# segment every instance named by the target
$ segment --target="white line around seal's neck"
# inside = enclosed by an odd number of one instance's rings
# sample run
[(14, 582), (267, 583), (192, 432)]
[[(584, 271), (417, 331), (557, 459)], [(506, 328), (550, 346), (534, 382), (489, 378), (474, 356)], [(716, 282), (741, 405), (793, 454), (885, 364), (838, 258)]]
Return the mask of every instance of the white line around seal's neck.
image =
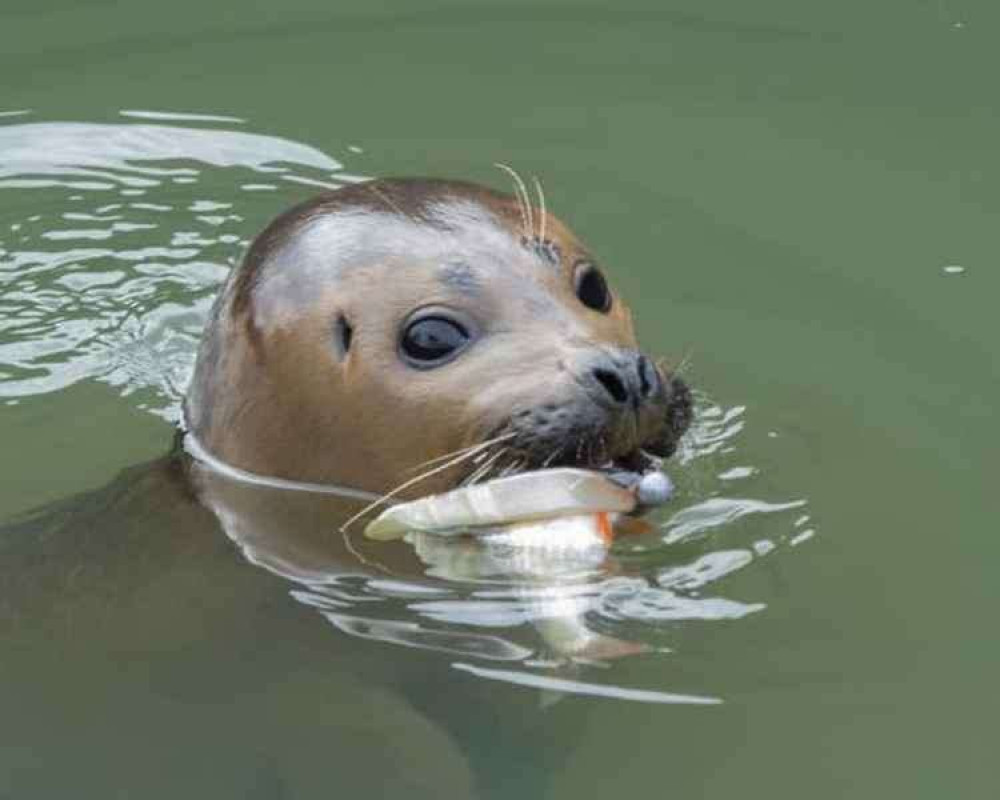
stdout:
[(328, 484), (323, 484), (295, 481), (282, 478), (261, 475), (240, 469), (221, 460), (210, 453), (191, 431), (187, 430), (183, 435), (183, 445), (186, 452), (199, 462), (225, 477), (242, 482), (269, 488), (303, 492), (335, 495), (347, 498), (367, 501), (380, 500), (382, 495), (358, 489)]

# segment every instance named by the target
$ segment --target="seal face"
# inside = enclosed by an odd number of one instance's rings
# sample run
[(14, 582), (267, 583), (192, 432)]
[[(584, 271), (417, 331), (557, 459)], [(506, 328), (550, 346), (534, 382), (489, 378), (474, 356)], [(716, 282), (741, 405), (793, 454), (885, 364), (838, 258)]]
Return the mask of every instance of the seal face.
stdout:
[(468, 183), (422, 179), (383, 179), (349, 186), (313, 199), (276, 218), (253, 242), (240, 268), (231, 273), (215, 305), (200, 351), (185, 406), (189, 427), (214, 455), (244, 470), (295, 480), (343, 484), (373, 491), (391, 490), (430, 464), (435, 469), (413, 493), (436, 491), (464, 480), (546, 465), (642, 465), (644, 451), (668, 457), (691, 419), (691, 397), (685, 385), (639, 352), (630, 313), (584, 245), (554, 216), (532, 209), (540, 224), (531, 226), (515, 197)]

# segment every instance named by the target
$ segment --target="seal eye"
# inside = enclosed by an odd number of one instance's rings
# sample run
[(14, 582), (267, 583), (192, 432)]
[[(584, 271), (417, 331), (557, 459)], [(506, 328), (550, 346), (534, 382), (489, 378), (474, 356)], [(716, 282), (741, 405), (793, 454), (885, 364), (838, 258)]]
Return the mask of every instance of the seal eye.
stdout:
[(420, 368), (437, 366), (448, 361), (462, 349), (471, 339), (467, 330), (455, 321), (442, 317), (432, 316), (422, 318), (410, 323), (403, 333), (400, 345), (403, 356), (413, 366)]
[(606, 313), (610, 310), (612, 302), (611, 294), (605, 279), (600, 271), (590, 263), (582, 262), (577, 267), (575, 272), (574, 283), (575, 292), (580, 301), (589, 308), (602, 313)]

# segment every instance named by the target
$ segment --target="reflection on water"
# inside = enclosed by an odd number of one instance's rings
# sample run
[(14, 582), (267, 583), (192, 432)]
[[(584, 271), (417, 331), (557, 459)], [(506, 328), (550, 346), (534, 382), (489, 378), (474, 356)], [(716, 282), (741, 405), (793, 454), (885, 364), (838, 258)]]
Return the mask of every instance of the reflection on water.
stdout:
[[(610, 553), (600, 548), (513, 548), (480, 538), (411, 533), (402, 542), (378, 543), (362, 539), (359, 524), (339, 538), (338, 526), (358, 509), (363, 500), (280, 490), (241, 482), (199, 465), (194, 469), (202, 499), (216, 514), (224, 529), (250, 561), (292, 582), (291, 596), (313, 609), (342, 634), (404, 647), (434, 650), (461, 658), (452, 667), (483, 678), (556, 691), (661, 703), (711, 703), (723, 698), (616, 684), (614, 673), (596, 669), (583, 681), (579, 671), (629, 657), (670, 658), (670, 631), (680, 623), (733, 621), (764, 610), (766, 604), (746, 598), (728, 597), (717, 585), (727, 577), (802, 540), (809, 518), (803, 501), (771, 502), (732, 493), (743, 482), (750, 491), (757, 469), (735, 467), (743, 423), (743, 409), (724, 409), (701, 397), (701, 413), (673, 473), (691, 476), (698, 488), (683, 487), (669, 509), (659, 513), (647, 534), (622, 539)], [(771, 533), (745, 541), (740, 524), (750, 519)], [(498, 671), (468, 660), (517, 664)], [(677, 544), (689, 544), (681, 555)]]
[[(669, 659), (678, 626), (738, 620), (765, 610), (763, 602), (727, 591), (725, 580), (811, 537), (813, 530), (804, 499), (762, 496), (761, 471), (739, 445), (749, 421), (744, 407), (719, 404), (702, 395), (695, 425), (669, 469), (678, 489), (674, 502), (654, 516), (648, 533), (622, 539), (611, 552), (589, 552), (568, 560), (550, 554), (500, 553), (471, 540), (411, 536), (406, 542), (378, 544), (336, 534), (338, 522), (358, 509), (357, 501), (252, 487), (207, 470), (196, 470), (202, 497), (247, 560), (289, 581), (288, 595), (316, 612), (331, 633), (454, 655), (453, 669), (488, 680), (557, 691), (656, 703), (709, 703), (724, 699), (722, 687), (619, 686), (614, 670), (595, 668), (625, 658)], [(274, 207), (274, 197), (262, 204), (263, 191), (333, 187), (354, 179), (338, 161), (311, 147), (278, 138), (219, 127), (190, 127), (195, 123), (234, 125), (236, 119), (130, 110), (123, 115), (142, 121), (113, 125), (13, 122), (0, 126), (0, 192), (18, 192), (17, 213), (0, 233), (0, 393), (10, 399), (59, 390), (87, 378), (107, 382), (148, 410), (174, 421), (208, 307), (223, 277)]]
[[(0, 396), (14, 398), (58, 390), (88, 378), (99, 378), (127, 393), (141, 392), (143, 406), (174, 420), (205, 317), (218, 286), (272, 208), (262, 212), (253, 199), (253, 191), (291, 184), (332, 189), (347, 180), (340, 163), (317, 149), (285, 139), (233, 130), (160, 124), (96, 124), (51, 122), (0, 125), (0, 203), (17, 196), (0, 229)], [(162, 121), (231, 121), (213, 117), (131, 111), (124, 115)]]
[(463, 663), (455, 663), (454, 668), (485, 679), (502, 681), (508, 683), (561, 693), (578, 694), (622, 700), (649, 703), (712, 705), (719, 703), (715, 698), (633, 689), (618, 686), (589, 683), (544, 675), (506, 670), (491, 669)]

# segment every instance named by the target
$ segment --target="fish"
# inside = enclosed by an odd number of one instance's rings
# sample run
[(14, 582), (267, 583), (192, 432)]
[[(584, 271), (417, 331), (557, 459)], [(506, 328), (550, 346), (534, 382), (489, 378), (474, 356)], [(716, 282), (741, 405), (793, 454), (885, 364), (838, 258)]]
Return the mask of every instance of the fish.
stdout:
[[(533, 541), (546, 526), (553, 537), (558, 530), (573, 530), (577, 536), (593, 533), (606, 543), (610, 543), (615, 521), (618, 517), (665, 503), (672, 494), (672, 484), (662, 472), (655, 471), (641, 475), (633, 473), (611, 473), (575, 468), (556, 468), (521, 473), (391, 506), (368, 524), (363, 532), (367, 538), (380, 541), (400, 539), (410, 532), (431, 533), (444, 536), (472, 533), (499, 535), (497, 530), (506, 528), (507, 538)], [(562, 518), (575, 518), (570, 526), (555, 524)], [(549, 521), (548, 525), (532, 524), (543, 520)]]

